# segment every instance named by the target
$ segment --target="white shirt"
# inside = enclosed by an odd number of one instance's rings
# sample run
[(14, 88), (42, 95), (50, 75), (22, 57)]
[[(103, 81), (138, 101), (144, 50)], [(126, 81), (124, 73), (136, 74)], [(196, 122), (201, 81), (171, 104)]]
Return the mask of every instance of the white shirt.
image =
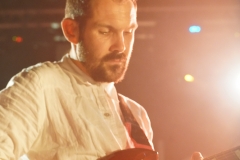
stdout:
[[(21, 155), (27, 154), (30, 160), (51, 160), (55, 159), (62, 160), (95, 160), (108, 154), (114, 151), (133, 147), (130, 139), (121, 119), (118, 99), (116, 90), (113, 83), (97, 83), (85, 74), (72, 62), (70, 58), (66, 55), (61, 61), (53, 63), (49, 62), (41, 63), (26, 69), (12, 78), (7, 87), (0, 92), (0, 160), (11, 160), (18, 159)], [(149, 119), (144, 108), (135, 102), (126, 97), (124, 98), (139, 124), (144, 131), (151, 145), (153, 135)]]

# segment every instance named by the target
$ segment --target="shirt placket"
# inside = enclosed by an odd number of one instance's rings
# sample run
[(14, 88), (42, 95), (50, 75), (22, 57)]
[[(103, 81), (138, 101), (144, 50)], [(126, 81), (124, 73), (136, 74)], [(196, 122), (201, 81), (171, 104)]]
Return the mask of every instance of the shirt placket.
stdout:
[(109, 105), (107, 99), (106, 94), (103, 87), (100, 85), (95, 88), (97, 89), (93, 89), (94, 95), (95, 95), (98, 106), (98, 108), (100, 112), (100, 113), (109, 124), (110, 124), (110, 123), (113, 119), (111, 107)]
[(95, 94), (98, 105), (98, 107), (100, 114), (102, 114), (103, 117), (106, 123), (111, 131), (117, 142), (120, 146), (121, 148), (125, 147), (126, 143), (125, 129), (122, 125), (120, 128), (121, 123), (114, 108), (114, 104), (109, 104), (107, 97), (108, 99), (108, 97), (106, 92), (103, 86), (98, 86), (97, 89), (94, 90), (94, 94)]

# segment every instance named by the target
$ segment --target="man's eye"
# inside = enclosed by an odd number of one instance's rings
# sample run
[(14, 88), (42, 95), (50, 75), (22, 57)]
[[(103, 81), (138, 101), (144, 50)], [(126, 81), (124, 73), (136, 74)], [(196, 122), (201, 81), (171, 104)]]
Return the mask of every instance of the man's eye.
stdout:
[(99, 31), (99, 33), (105, 35), (109, 33), (109, 31)]

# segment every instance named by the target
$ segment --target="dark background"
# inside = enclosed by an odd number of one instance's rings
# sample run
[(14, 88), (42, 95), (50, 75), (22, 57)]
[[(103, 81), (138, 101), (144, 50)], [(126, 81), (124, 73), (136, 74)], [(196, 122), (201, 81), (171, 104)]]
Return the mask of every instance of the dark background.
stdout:
[[(160, 153), (160, 160), (188, 160), (192, 152), (200, 150), (205, 157), (233, 147), (240, 145), (240, 0), (138, 0), (138, 14), (139, 28), (136, 35), (136, 39), (132, 59), (125, 80), (117, 85), (118, 91), (135, 100), (145, 107), (149, 114), (154, 132), (154, 142), (156, 150)], [(11, 77), (26, 67), (41, 62), (59, 60), (63, 54), (67, 53), (70, 48), (69, 44), (63, 37), (59, 24), (63, 17), (65, 0), (0, 0), (0, 89), (4, 88)], [(191, 34), (187, 29), (192, 25), (199, 25), (202, 29), (200, 33)], [(190, 83), (183, 79), (186, 74), (191, 74), (196, 79)], [(21, 44), (13, 41), (14, 35), (22, 38)]]

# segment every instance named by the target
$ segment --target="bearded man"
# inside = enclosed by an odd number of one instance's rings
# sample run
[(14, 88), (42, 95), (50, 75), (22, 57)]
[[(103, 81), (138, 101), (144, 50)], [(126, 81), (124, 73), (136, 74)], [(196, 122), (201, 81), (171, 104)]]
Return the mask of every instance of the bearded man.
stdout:
[[(123, 79), (129, 63), (133, 47), (135, 32), (138, 26), (137, 21), (137, 2), (134, 0), (67, 0), (65, 12), (65, 17), (62, 21), (62, 27), (64, 35), (71, 44), (71, 50), (58, 62), (44, 62), (28, 68), (24, 70), (12, 78), (5, 89), (1, 91), (0, 96), (0, 160), (14, 160), (26, 154), (29, 159), (40, 160), (95, 160), (105, 156), (109, 155), (113, 152), (133, 148), (141, 148), (154, 151), (152, 140), (153, 134), (149, 118), (144, 108), (134, 101), (124, 96), (117, 93), (114, 84), (119, 82)], [(126, 113), (130, 113), (134, 122), (127, 121), (123, 107), (126, 107)], [(138, 140), (141, 132), (144, 140)], [(136, 129), (140, 132), (133, 133)]]

